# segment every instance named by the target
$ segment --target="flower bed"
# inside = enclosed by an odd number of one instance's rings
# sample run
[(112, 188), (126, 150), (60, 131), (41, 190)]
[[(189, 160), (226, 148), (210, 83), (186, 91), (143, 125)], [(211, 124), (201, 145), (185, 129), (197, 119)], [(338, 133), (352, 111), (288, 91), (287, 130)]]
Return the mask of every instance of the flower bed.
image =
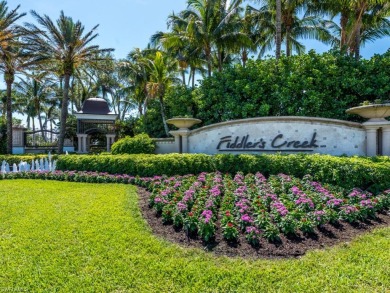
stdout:
[(183, 228), (188, 236), (198, 235), (207, 243), (214, 238), (217, 229), (222, 229), (223, 237), (228, 241), (234, 241), (238, 239), (239, 234), (243, 233), (250, 244), (257, 245), (261, 236), (271, 241), (278, 240), (281, 234), (288, 235), (293, 235), (299, 232), (310, 233), (316, 228), (328, 223), (335, 223), (341, 219), (352, 223), (376, 217), (376, 213), (390, 208), (390, 189), (377, 195), (355, 188), (351, 190), (319, 183), (312, 180), (311, 176), (307, 175), (302, 179), (282, 174), (270, 176), (267, 180), (261, 173), (245, 175), (239, 172), (233, 176), (228, 174), (224, 175), (218, 172), (195, 175), (176, 176), (172, 177), (165, 176), (143, 177), (95, 172), (60, 171), (50, 172), (38, 171), (1, 174), (0, 179), (39, 179), (99, 183), (116, 183), (133, 184), (147, 188), (150, 192), (149, 206), (155, 210), (165, 224), (171, 224), (178, 228)]
[(369, 218), (375, 218), (376, 213), (389, 208), (390, 204), (390, 189), (376, 196), (369, 192), (365, 192), (356, 188), (350, 191), (312, 181), (309, 175), (299, 179), (282, 174), (271, 176), (267, 179), (260, 173), (244, 175), (238, 172), (234, 177), (217, 173), (202, 173), (197, 176), (157, 177), (143, 183), (152, 192), (148, 203), (161, 216), (164, 223), (184, 228), (187, 234), (192, 235), (197, 233), (205, 242), (210, 241), (215, 235), (218, 219), (225, 239), (229, 241), (237, 240), (239, 233), (243, 233), (250, 244), (257, 245), (261, 236), (271, 241), (279, 239), (281, 233), (288, 235), (293, 235), (299, 232), (310, 233), (316, 228), (328, 223), (335, 223), (340, 220), (351, 222), (363, 221)]

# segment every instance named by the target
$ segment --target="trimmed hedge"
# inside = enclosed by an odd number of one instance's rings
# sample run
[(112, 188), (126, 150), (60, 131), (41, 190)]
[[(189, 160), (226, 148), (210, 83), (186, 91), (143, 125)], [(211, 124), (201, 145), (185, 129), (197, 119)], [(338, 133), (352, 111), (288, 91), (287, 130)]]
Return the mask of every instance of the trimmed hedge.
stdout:
[(342, 157), (315, 154), (309, 155), (300, 154), (296, 155), (231, 155), (225, 154), (212, 156), (201, 154), (169, 154), (167, 155), (95, 155), (82, 156), (74, 155), (60, 156), (57, 163), (57, 169), (64, 170), (107, 172), (113, 174), (127, 174), (135, 176), (173, 175), (198, 174), (196, 173), (219, 171), (226, 173), (234, 173), (240, 171), (247, 173), (260, 172), (266, 176), (274, 174), (283, 173), (302, 178), (305, 174), (311, 174), (314, 180), (337, 185), (347, 188), (358, 187), (375, 191), (383, 190), (390, 187), (390, 160), (386, 158)]
[(119, 140), (113, 144), (111, 150), (113, 154), (153, 154), (155, 150), (155, 144), (153, 140), (147, 134), (143, 133), (137, 135), (133, 137), (127, 136)]

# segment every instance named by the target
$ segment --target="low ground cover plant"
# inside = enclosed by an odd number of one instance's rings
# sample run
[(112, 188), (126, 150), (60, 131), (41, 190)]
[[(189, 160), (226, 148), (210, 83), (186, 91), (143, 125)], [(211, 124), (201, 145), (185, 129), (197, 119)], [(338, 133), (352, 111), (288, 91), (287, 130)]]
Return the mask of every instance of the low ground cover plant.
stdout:
[(97, 183), (117, 183), (134, 184), (145, 187), (151, 192), (149, 200), (149, 204), (162, 219), (165, 224), (171, 224), (178, 228), (182, 228), (190, 236), (197, 235), (207, 242), (213, 240), (217, 228), (222, 229), (224, 238), (228, 241), (236, 241), (240, 232), (244, 234), (249, 244), (258, 245), (260, 236), (272, 241), (278, 240), (281, 233), (288, 235), (293, 235), (300, 231), (304, 233), (311, 233), (316, 228), (328, 223), (334, 223), (340, 220), (344, 220), (352, 223), (376, 217), (376, 213), (390, 208), (390, 188), (376, 195), (370, 192), (356, 188), (348, 189), (320, 183), (313, 180), (312, 176), (306, 175), (301, 179), (283, 174), (273, 175), (267, 178), (259, 172), (255, 174), (238, 172), (234, 176), (217, 172), (208, 173), (204, 172), (197, 175), (144, 177), (93, 172), (61, 171), (50, 172), (38, 171), (3, 174), (0, 178), (9, 179), (44, 179), (66, 181)]

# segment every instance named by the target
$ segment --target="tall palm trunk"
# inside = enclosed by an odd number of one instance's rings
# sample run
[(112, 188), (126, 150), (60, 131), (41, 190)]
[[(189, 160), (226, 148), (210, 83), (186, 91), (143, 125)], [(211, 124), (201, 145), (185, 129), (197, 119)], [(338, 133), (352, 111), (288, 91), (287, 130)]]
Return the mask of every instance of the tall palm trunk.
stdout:
[(30, 130), (30, 116), (31, 115), (27, 114), (27, 118), (26, 121), (28, 130), (29, 128)]
[(35, 127), (35, 118), (33, 115), (32, 120), (32, 131), (33, 129), (32, 136), (32, 145), (35, 146), (36, 146), (36, 141), (35, 136), (36, 138)]
[(38, 111), (38, 120), (41, 131), (41, 133), (43, 140), (44, 141), (46, 142), (47, 141), (46, 138), (45, 133), (43, 127), (42, 118), (40, 114), (40, 111)]
[(340, 20), (341, 33), (340, 44), (340, 49), (344, 51), (347, 44), (347, 38), (346, 29), (348, 22), (348, 12), (342, 10)]
[(360, 51), (361, 35), (362, 19), (366, 6), (363, 2), (360, 8), (356, 10), (356, 19), (357, 17), (356, 24), (354, 38), (353, 43), (354, 41), (354, 49), (355, 59), (358, 60), (360, 59)]
[(218, 71), (221, 72), (222, 72), (223, 62), (223, 54), (222, 49), (218, 49)]
[(186, 84), (185, 71), (183, 68), (181, 71), (182, 78), (182, 82), (185, 87)]
[(291, 45), (290, 32), (291, 34), (290, 29), (289, 25), (286, 29), (286, 56), (289, 57), (291, 56)]
[(12, 131), (12, 95), (11, 97), (12, 91), (12, 86), (14, 79), (14, 74), (12, 73), (5, 73), (6, 91), (6, 97), (7, 95), (6, 101), (7, 119), (6, 123), (7, 129), (7, 154), (12, 154), (12, 144), (13, 140)]
[(168, 137), (169, 135), (169, 129), (167, 124), (166, 119), (165, 109), (163, 103), (163, 95), (160, 95), (159, 97), (160, 109), (163, 122), (163, 124), (166, 136)]
[(69, 94), (70, 78), (70, 74), (66, 73), (65, 72), (64, 77), (63, 95), (61, 111), (60, 124), (60, 128), (58, 142), (58, 152), (59, 154), (63, 153), (64, 142), (65, 138), (66, 127), (66, 123), (68, 112)]
[(276, 0), (276, 24), (275, 22), (276, 28), (276, 41), (275, 39), (276, 45), (276, 50), (275, 55), (276, 59), (279, 59), (281, 54), (281, 0)]
[(246, 65), (248, 58), (248, 51), (244, 48), (243, 47), (241, 57), (243, 69), (244, 67), (245, 69)]
[(212, 69), (211, 51), (211, 49), (210, 48), (206, 48), (205, 53), (206, 60), (207, 64), (208, 72), (208, 77), (211, 77)]

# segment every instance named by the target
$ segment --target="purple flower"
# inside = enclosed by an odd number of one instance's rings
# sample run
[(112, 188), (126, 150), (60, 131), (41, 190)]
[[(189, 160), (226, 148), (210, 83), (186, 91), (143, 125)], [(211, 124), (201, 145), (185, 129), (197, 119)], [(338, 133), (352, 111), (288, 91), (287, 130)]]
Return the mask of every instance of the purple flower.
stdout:
[(193, 195), (195, 194), (195, 191), (191, 189), (188, 190), (184, 192), (183, 202), (187, 202), (193, 199)]
[(258, 172), (255, 174), (256, 179), (258, 183), (265, 183), (266, 181), (266, 179), (264, 175)]
[(205, 206), (206, 208), (210, 208), (213, 207), (214, 204), (212, 200), (208, 199), (210, 200), (207, 200)]
[(164, 196), (168, 196), (171, 192), (171, 190), (170, 189), (166, 189), (161, 192), (161, 196), (166, 197)]
[(342, 199), (334, 198), (329, 200), (328, 200), (326, 204), (328, 205), (326, 206), (335, 207), (336, 207), (340, 206), (343, 202), (343, 200)]
[(314, 208), (314, 204), (310, 198), (303, 197), (299, 197), (296, 201), (295, 199), (295, 204), (298, 205), (306, 205), (313, 209)]
[(211, 210), (204, 210), (201, 215), (200, 219), (202, 220), (203, 217), (204, 224), (205, 222), (206, 224), (210, 222), (211, 219), (213, 214)]
[(358, 190), (354, 189), (351, 193), (348, 194), (348, 197), (352, 198), (360, 196), (361, 194)]
[(281, 173), (277, 175), (279, 176), (277, 177), (279, 177), (284, 181), (290, 182), (292, 180), (291, 177), (290, 177), (287, 175)]
[(266, 200), (269, 199), (272, 201), (276, 201), (277, 199), (277, 195), (273, 194), (266, 194), (265, 197)]
[(247, 214), (245, 214), (241, 216), (241, 220), (244, 222), (246, 222), (251, 223), (252, 221), (251, 217)]
[(258, 235), (259, 233), (260, 235), (260, 231), (255, 227), (253, 226), (249, 226), (247, 227), (246, 228), (246, 233), (248, 234), (253, 233)]
[(319, 211), (314, 211), (314, 215), (317, 220), (320, 221), (321, 221), (321, 218), (326, 215), (325, 211), (321, 210), (317, 210)]
[(214, 186), (210, 189), (210, 191), (211, 195), (215, 197), (220, 195), (221, 193), (220, 189), (218, 189), (222, 186), (218, 184)]
[(294, 187), (290, 188), (290, 190), (293, 194), (298, 196), (301, 197), (307, 197), (307, 195), (296, 186), (292, 186)]
[(177, 207), (178, 211), (182, 212), (186, 210), (187, 210), (187, 206), (182, 202), (178, 202), (177, 205)]
[(287, 209), (283, 204), (284, 203), (282, 203), (278, 201), (278, 202), (273, 203), (272, 206), (272, 207), (276, 209), (276, 210), (279, 214), (279, 215), (283, 217), (287, 215), (288, 214), (288, 210)]
[(369, 199), (365, 200), (360, 201), (360, 204), (362, 207), (373, 208), (373, 202)]
[(341, 208), (342, 212), (343, 210), (345, 214), (349, 214), (357, 212), (358, 210), (355, 206), (347, 205), (346, 206), (342, 206)]

